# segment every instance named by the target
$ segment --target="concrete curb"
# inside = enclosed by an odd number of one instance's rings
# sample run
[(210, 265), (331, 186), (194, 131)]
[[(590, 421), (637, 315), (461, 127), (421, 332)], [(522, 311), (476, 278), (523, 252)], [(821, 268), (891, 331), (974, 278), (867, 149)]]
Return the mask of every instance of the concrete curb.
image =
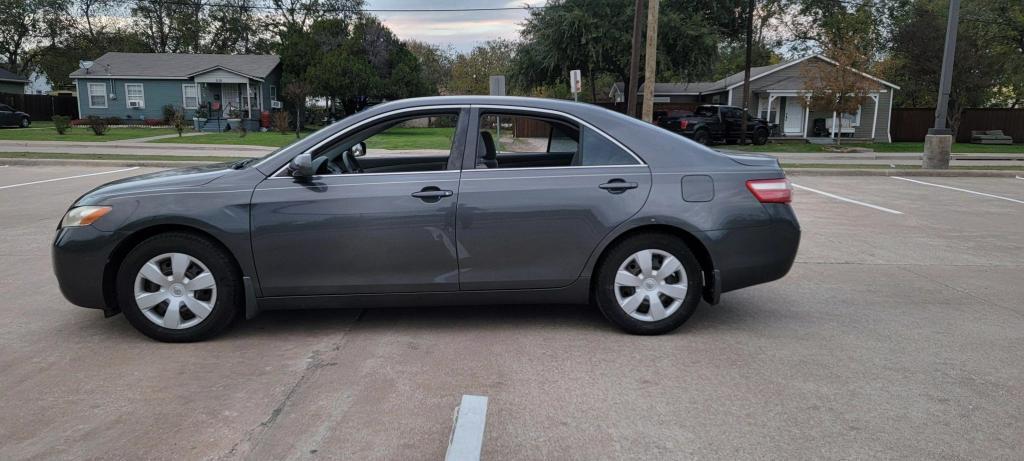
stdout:
[[(942, 177), (1013, 177), (1024, 176), (1024, 171), (990, 170), (935, 170), (913, 169), (855, 169), (833, 168), (783, 168), (788, 176), (919, 176)], [(134, 159), (130, 160), (33, 159), (19, 158), (0, 158), (0, 165), (55, 166), (109, 166), (173, 168), (206, 165), (214, 163), (222, 163), (217, 161), (163, 161)]]
[(15, 158), (0, 158), (0, 165), (25, 166), (68, 166), (117, 167), (121, 166), (130, 167), (144, 167), (175, 168), (204, 165), (219, 163), (218, 161), (171, 161), (149, 160), (91, 160), (69, 159), (37, 159)]
[(925, 169), (857, 169), (827, 168), (783, 168), (788, 176), (914, 176), (937, 177), (1005, 177), (1013, 178), (1024, 174), (1022, 171), (1002, 170), (947, 170)]

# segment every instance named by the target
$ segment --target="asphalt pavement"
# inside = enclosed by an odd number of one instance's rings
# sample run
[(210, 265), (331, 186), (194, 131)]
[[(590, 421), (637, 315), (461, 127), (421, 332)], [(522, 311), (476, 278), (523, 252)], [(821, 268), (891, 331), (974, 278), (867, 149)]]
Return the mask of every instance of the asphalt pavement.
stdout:
[(161, 344), (136, 333), (121, 316), (105, 319), (100, 312), (72, 306), (61, 297), (50, 267), (49, 248), (58, 219), (77, 196), (106, 181), (151, 171), (147, 168), (0, 166), (0, 289), (0, 459), (443, 459), (455, 409), (464, 393), (489, 397), (482, 459), (1020, 459), (1024, 437), (1024, 180), (1011, 178), (798, 177), (795, 205), (805, 233), (793, 272), (780, 281), (725, 294), (719, 306), (703, 305), (682, 329), (661, 337), (628, 336), (611, 327), (596, 310), (583, 306), (475, 307), (266, 312), (213, 340), (194, 344)]

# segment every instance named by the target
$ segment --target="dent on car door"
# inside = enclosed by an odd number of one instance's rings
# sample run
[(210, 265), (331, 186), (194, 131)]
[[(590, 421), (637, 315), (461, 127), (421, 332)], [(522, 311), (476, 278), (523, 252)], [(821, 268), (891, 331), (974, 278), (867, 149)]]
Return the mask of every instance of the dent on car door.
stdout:
[[(497, 167), (489, 167), (483, 162), (466, 161), (461, 183), (456, 232), (459, 244), (460, 288), (464, 290), (478, 290), (564, 287), (577, 281), (588, 258), (602, 239), (617, 226), (638, 212), (645, 202), (651, 186), (650, 170), (615, 142), (592, 129), (574, 124), (581, 131), (571, 153), (558, 152), (565, 149), (548, 142), (546, 149), (553, 162), (564, 162), (564, 165), (537, 166), (537, 161), (528, 162), (532, 167), (517, 167), (516, 163), (528, 155), (501, 151), (495, 156)], [(499, 150), (537, 142), (520, 133), (531, 123), (517, 121), (503, 123), (500, 137), (485, 114), (471, 118), (482, 130), (490, 132)], [(477, 156), (487, 155), (486, 149), (477, 149)], [(478, 137), (476, 145), (482, 143), (484, 138)]]
[[(463, 136), (456, 135), (465, 131), (465, 125), (452, 120), (465, 120), (455, 111), (403, 114), (396, 126), (392, 118), (379, 122), (392, 124), (377, 134), (372, 127), (331, 144), (314, 153), (314, 164), (320, 155), (331, 155), (330, 161), (310, 179), (300, 180), (287, 177), (270, 178), (258, 185), (252, 199), (252, 244), (262, 291), (265, 296), (330, 295), (453, 291), (459, 288), (454, 230)], [(358, 171), (349, 171), (339, 156), (361, 141), (366, 141), (366, 154)], [(440, 151), (451, 155), (436, 171), (422, 171), (423, 159), (434, 159)], [(407, 133), (400, 142), (388, 132), (395, 130), (422, 131), (424, 135)], [(388, 164), (387, 172), (375, 173), (371, 170)], [(410, 171), (401, 171), (401, 161), (411, 165)], [(440, 146), (445, 143), (451, 144), (446, 152)]]

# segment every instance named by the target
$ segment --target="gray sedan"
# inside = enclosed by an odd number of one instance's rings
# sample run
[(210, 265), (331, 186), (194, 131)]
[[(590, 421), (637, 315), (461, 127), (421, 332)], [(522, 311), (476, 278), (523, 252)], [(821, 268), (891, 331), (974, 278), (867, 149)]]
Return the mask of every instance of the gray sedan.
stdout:
[(662, 129), (595, 106), (555, 100), (495, 97), (441, 97), (400, 100), (357, 113), (261, 159), (161, 172), (108, 183), (84, 195), (72, 205), (58, 227), (53, 248), (53, 265), (63, 294), (73, 304), (102, 310), (109, 317), (121, 312), (142, 333), (162, 341), (193, 341), (211, 337), (235, 322), (269, 309), (443, 305), (594, 303), (612, 323), (633, 334), (659, 334), (675, 330), (691, 316), (702, 299), (714, 305), (722, 293), (784, 277), (795, 259), (800, 235), (798, 222), (789, 204), (792, 190), (776, 160), (767, 157), (722, 154)]

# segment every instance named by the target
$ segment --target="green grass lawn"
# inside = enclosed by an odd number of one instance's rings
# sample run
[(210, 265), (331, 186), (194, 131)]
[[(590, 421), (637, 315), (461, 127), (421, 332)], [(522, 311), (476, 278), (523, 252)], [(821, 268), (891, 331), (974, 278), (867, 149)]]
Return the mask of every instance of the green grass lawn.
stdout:
[[(775, 153), (813, 153), (830, 152), (822, 145), (793, 142), (791, 143), (772, 143), (760, 146), (743, 145), (745, 146), (733, 145), (719, 147), (728, 150)], [(866, 148), (870, 149), (875, 152), (892, 153), (923, 153), (923, 143), (903, 142), (895, 142), (893, 143), (856, 143), (844, 144), (844, 146)], [(952, 148), (952, 153), (1013, 153), (1024, 154), (1024, 144), (1004, 145), (990, 145), (955, 143)]]
[[(367, 143), (369, 149), (401, 150), (406, 149), (447, 149), (452, 144), (450, 140), (454, 133), (454, 128), (393, 128), (383, 133), (373, 136)], [(283, 134), (275, 131), (266, 132), (249, 132), (244, 138), (235, 132), (211, 133), (199, 136), (168, 138), (152, 141), (156, 143), (224, 144), (280, 147), (294, 142), (296, 138), (294, 133)], [(307, 136), (310, 132), (303, 132), (301, 136)]]
[(65, 135), (60, 135), (51, 127), (38, 127), (42, 129), (32, 129), (6, 128), (0, 129), (0, 140), (40, 141), (102, 142), (115, 141), (176, 133), (173, 129), (167, 128), (111, 128), (102, 136), (95, 135), (89, 127), (74, 127), (67, 131)]

